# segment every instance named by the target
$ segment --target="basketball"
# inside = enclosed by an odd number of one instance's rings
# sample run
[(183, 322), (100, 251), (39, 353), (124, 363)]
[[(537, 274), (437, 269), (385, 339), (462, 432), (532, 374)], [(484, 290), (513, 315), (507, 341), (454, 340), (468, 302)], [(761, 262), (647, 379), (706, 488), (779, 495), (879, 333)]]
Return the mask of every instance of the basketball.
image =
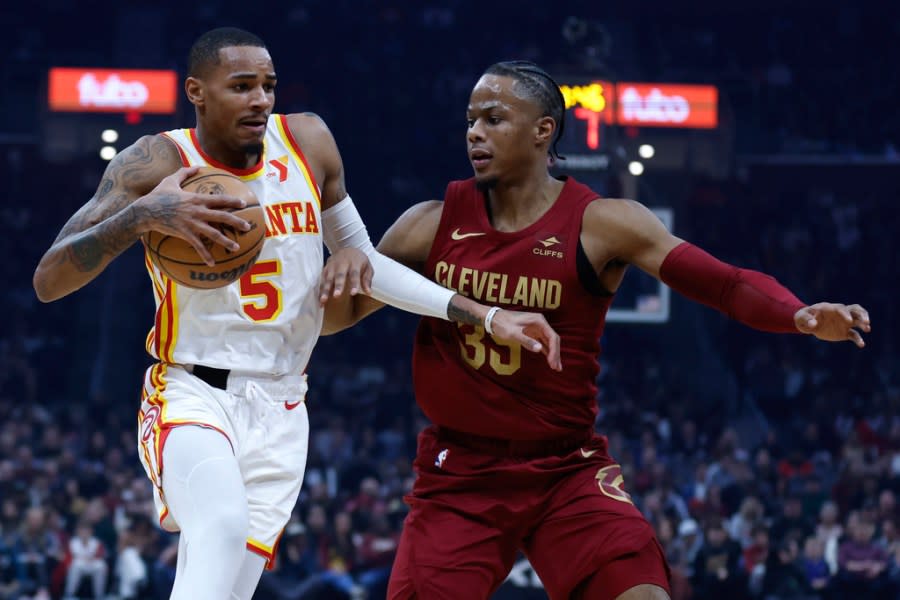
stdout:
[(213, 266), (207, 265), (190, 243), (180, 238), (154, 231), (144, 234), (142, 238), (152, 261), (164, 274), (181, 285), (198, 289), (213, 289), (223, 287), (238, 279), (253, 266), (259, 256), (264, 241), (266, 229), (263, 210), (252, 190), (237, 176), (223, 170), (211, 167), (201, 167), (197, 173), (183, 182), (182, 189), (200, 194), (229, 195), (246, 200), (247, 207), (239, 209), (227, 209), (252, 225), (248, 231), (239, 231), (227, 225), (217, 223), (212, 224), (226, 236), (239, 244), (239, 249), (232, 251), (203, 237), (204, 243), (216, 262)]

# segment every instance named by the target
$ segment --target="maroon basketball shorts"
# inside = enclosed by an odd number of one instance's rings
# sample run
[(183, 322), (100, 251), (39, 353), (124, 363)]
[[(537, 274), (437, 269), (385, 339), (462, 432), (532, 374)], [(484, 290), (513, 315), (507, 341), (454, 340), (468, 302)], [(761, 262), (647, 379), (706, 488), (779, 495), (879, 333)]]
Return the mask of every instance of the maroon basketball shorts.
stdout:
[(553, 600), (568, 599), (581, 583), (598, 573), (611, 599), (639, 584), (654, 584), (668, 590), (668, 567), (651, 528), (625, 491), (619, 465), (608, 456), (606, 437), (587, 435), (555, 453), (529, 452), (528, 444), (510, 445), (431, 427), (420, 433), (415, 467), (418, 475), (412, 493), (406, 498), (409, 508), (388, 589), (389, 599), (486, 599), (503, 583), (520, 550), (525, 554)]

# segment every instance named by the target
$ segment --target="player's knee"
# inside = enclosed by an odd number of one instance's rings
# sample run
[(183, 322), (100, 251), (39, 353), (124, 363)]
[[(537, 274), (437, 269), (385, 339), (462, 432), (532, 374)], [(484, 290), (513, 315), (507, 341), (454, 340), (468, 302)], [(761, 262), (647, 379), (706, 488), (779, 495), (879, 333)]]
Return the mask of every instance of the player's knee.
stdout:
[(245, 500), (242, 497), (240, 502), (229, 501), (219, 503), (216, 507), (211, 509), (207, 512), (204, 524), (205, 534), (215, 539), (225, 547), (236, 548), (243, 548), (247, 540), (249, 529), (249, 518)]
[(571, 596), (573, 600), (671, 600), (667, 592), (662, 588), (653, 584), (637, 584), (611, 599), (608, 583), (601, 573), (594, 573), (580, 584)]
[(670, 600), (670, 597), (664, 589), (652, 584), (640, 584), (620, 594), (615, 600)]

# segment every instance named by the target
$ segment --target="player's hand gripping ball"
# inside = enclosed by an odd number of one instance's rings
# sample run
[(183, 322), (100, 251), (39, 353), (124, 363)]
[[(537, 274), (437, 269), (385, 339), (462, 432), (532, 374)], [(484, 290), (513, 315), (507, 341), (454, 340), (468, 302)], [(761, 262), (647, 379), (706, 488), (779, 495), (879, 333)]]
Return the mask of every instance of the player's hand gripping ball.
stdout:
[(152, 262), (167, 276), (178, 283), (191, 288), (210, 289), (223, 287), (237, 280), (253, 266), (259, 256), (265, 237), (266, 229), (263, 210), (251, 189), (238, 177), (226, 171), (211, 167), (201, 167), (197, 173), (181, 183), (184, 190), (201, 194), (225, 194), (243, 199), (247, 205), (242, 209), (227, 209), (250, 224), (249, 230), (242, 231), (221, 223), (213, 224), (222, 234), (239, 244), (238, 250), (230, 250), (203, 237), (203, 243), (216, 262), (213, 266), (207, 265), (190, 243), (178, 237), (154, 231), (147, 232), (142, 237)]

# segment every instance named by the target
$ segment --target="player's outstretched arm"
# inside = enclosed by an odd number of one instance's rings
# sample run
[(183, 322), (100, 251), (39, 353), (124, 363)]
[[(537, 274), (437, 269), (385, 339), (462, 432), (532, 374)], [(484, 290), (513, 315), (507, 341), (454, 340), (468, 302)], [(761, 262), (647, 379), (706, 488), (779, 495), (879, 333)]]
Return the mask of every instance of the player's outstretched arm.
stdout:
[[(550, 366), (556, 370), (562, 370), (559, 347), (560, 339), (541, 314), (504, 310), (487, 306), (440, 286), (420, 275), (431, 249), (441, 216), (442, 202), (428, 201), (411, 207), (390, 227), (381, 240), (376, 251), (369, 253), (370, 258), (377, 256), (374, 267), (376, 276), (380, 265), (388, 265), (388, 270), (395, 270), (397, 289), (394, 293), (399, 295), (418, 288), (423, 297), (433, 295), (436, 303), (431, 315), (457, 322), (483, 326), (498, 339), (519, 344), (529, 350), (544, 353)], [(381, 298), (363, 295), (356, 297), (349, 312), (345, 306), (341, 313), (344, 320), (335, 331), (348, 327), (385, 305)], [(427, 315), (417, 308), (398, 304), (400, 308)], [(426, 300), (418, 300), (424, 307)]]
[[(366, 303), (353, 313), (353, 320), (340, 324), (331, 319), (322, 333), (333, 333), (351, 325), (385, 303), (417, 314), (485, 326), (489, 331), (492, 324), (497, 339), (519, 343), (528, 350), (544, 353), (551, 367), (560, 371), (559, 337), (542, 315), (519, 313), (511, 311), (493, 311), (489, 320), (490, 308), (440, 286), (400, 263), (423, 265), (435, 235), (441, 211), (432, 214), (433, 227), (426, 230), (406, 226), (406, 221), (420, 221), (416, 208), (410, 209), (391, 229), (398, 235), (406, 235), (414, 245), (399, 250), (395, 257), (387, 256), (373, 246), (361, 217), (346, 190), (343, 165), (335, 140), (323, 121), (314, 114), (288, 115), (288, 123), (292, 134), (311, 160), (311, 166), (322, 183), (322, 225), (325, 244), (333, 254), (344, 248), (357, 248), (367, 256), (373, 268), (371, 295), (376, 302)], [(326, 302), (328, 297), (327, 290), (334, 288), (325, 272), (320, 300)], [(359, 295), (353, 304), (365, 302)]]
[(320, 335), (329, 335), (345, 329), (355, 322), (355, 300), (358, 294), (371, 294), (371, 283), (373, 276), (372, 266), (368, 258), (361, 250), (354, 248), (344, 248), (329, 257), (323, 270), (320, 286), (320, 301), (324, 307), (323, 323)]
[(201, 195), (183, 191), (179, 184), (196, 172), (196, 168), (179, 169), (181, 162), (174, 145), (160, 136), (144, 136), (113, 159), (108, 166), (94, 196), (70, 218), (36, 268), (33, 283), (38, 298), (45, 303), (56, 300), (79, 289), (98, 276), (113, 259), (130, 246), (146, 231), (156, 230), (183, 238), (190, 242), (209, 265), (213, 260), (201, 239), (201, 235), (228, 248), (237, 245), (208, 223), (217, 222), (240, 228), (248, 227), (245, 221), (221, 209), (241, 207), (243, 200), (223, 195)]
[(586, 246), (589, 256), (596, 241), (600, 254), (640, 268), (689, 298), (712, 307), (748, 326), (765, 331), (781, 333), (806, 333), (827, 341), (852, 341), (859, 347), (865, 346), (859, 331), (870, 332), (869, 314), (860, 306), (829, 303), (820, 303), (808, 306), (771, 276), (752, 270), (739, 268), (718, 260), (699, 248), (672, 235), (651, 211), (635, 201), (610, 199), (592, 203), (584, 213), (583, 232), (589, 242)]

